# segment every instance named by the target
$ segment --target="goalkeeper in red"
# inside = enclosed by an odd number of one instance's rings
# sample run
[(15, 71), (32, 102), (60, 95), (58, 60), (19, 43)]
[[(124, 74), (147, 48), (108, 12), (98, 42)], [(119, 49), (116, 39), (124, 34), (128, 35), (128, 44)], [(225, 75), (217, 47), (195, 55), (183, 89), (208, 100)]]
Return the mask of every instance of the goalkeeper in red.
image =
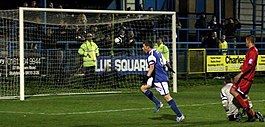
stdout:
[(155, 112), (158, 112), (160, 108), (164, 107), (163, 106), (162, 102), (159, 101), (152, 92), (152, 91), (149, 90), (153, 85), (155, 88), (166, 101), (172, 110), (176, 113), (177, 117), (176, 118), (176, 122), (180, 122), (181, 121), (185, 118), (183, 114), (181, 113), (174, 100), (170, 95), (168, 87), (168, 75), (164, 68), (164, 66), (168, 66), (169, 70), (173, 71), (171, 67), (170, 66), (166, 64), (166, 61), (162, 54), (157, 51), (154, 49), (153, 48), (153, 43), (150, 41), (145, 41), (143, 45), (143, 48), (144, 52), (148, 54), (147, 58), (147, 62), (149, 67), (149, 69), (143, 80), (143, 84), (140, 88), (141, 90), (144, 94), (146, 96), (152, 101), (156, 104)]
[(242, 66), (241, 67), (241, 72), (234, 77), (234, 83), (230, 90), (230, 92), (240, 104), (243, 108), (243, 114), (247, 114), (248, 115), (248, 119), (247, 122), (254, 122), (256, 118), (260, 120), (258, 121), (264, 122), (263, 117), (260, 113), (256, 112), (256, 113), (250, 108), (249, 101), (243, 97), (249, 93), (253, 80), (254, 80), (255, 70), (257, 64), (258, 54), (258, 50), (255, 46), (255, 37), (252, 35), (248, 35), (246, 38), (245, 45), (246, 43), (246, 47), (248, 47), (248, 51), (246, 54), (245, 59)]

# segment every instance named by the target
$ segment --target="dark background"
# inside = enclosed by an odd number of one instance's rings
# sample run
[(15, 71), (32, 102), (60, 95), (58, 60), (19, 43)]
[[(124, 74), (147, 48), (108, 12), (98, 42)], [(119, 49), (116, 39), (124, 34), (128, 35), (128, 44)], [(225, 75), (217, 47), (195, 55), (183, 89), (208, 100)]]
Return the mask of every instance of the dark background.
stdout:
[[(60, 4), (63, 5), (63, 8), (70, 8), (68, 9), (74, 8), (78, 8), (83, 9), (81, 8), (99, 9), (103, 9), (107, 8), (107, 6), (114, 0), (52, 0), (53, 4), (54, 2), (54, 8), (58, 8), (58, 7)], [(18, 8), (18, 7), (23, 5), (24, 2), (27, 2), (29, 6), (31, 5), (31, 1), (34, 1), (32, 0), (1, 0), (0, 5), (0, 9), (3, 10), (10, 9), (14, 9)], [(40, 8), (44, 6), (43, 3), (44, 0), (36, 0)], [(47, 0), (47, 7), (48, 5), (48, 4), (51, 0)]]

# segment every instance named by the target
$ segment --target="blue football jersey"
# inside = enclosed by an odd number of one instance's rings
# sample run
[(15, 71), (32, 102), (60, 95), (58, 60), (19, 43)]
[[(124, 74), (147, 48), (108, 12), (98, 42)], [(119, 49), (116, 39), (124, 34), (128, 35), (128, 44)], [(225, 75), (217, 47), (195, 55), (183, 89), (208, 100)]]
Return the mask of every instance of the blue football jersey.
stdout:
[(151, 76), (154, 78), (154, 83), (161, 82), (166, 82), (168, 81), (168, 77), (167, 73), (164, 68), (163, 66), (166, 64), (166, 60), (161, 53), (160, 53), (154, 49), (152, 49), (148, 54), (147, 60), (148, 64), (148, 67), (150, 67), (150, 65), (154, 64), (154, 70)]

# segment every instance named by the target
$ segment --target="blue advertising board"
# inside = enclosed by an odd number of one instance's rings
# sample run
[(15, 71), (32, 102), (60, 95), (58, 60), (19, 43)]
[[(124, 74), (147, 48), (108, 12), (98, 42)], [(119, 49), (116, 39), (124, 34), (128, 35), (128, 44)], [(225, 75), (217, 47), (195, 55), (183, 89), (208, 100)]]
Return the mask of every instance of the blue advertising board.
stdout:
[(120, 74), (146, 74), (147, 70), (148, 70), (148, 66), (146, 58), (146, 56), (117, 56), (113, 57), (109, 56), (99, 56), (97, 59), (97, 63), (96, 72), (97, 74), (101, 74), (105, 72), (116, 71)]

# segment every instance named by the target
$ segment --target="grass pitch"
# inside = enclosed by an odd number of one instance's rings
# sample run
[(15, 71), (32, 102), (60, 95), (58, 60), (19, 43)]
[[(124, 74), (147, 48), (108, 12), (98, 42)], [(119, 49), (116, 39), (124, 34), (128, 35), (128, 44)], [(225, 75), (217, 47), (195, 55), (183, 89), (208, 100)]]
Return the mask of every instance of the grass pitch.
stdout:
[[(112, 94), (90, 95), (55, 96), (43, 97), (30, 97), (24, 101), (14, 100), (0, 100), (0, 126), (3, 127), (174, 127), (178, 126), (183, 127), (196, 127), (200, 126), (207, 127), (232, 127), (230, 126), (239, 127), (264, 127), (265, 123), (256, 121), (257, 122), (248, 123), (244, 122), (246, 118), (245, 118), (240, 122), (231, 122), (226, 119), (226, 115), (222, 106), (219, 93), (222, 86), (221, 84), (219, 85), (183, 87), (178, 87), (178, 94), (171, 93), (178, 105), (180, 109), (184, 114), (186, 118), (183, 122), (179, 123), (174, 122), (176, 117), (174, 113), (167, 104), (157, 93), (153, 88), (152, 92), (164, 103), (164, 107), (157, 113), (154, 113), (155, 106), (149, 99), (139, 92), (128, 94)], [(263, 84), (253, 84), (253, 85), (249, 94), (253, 103), (255, 111), (259, 111), (265, 114), (265, 94)]]

